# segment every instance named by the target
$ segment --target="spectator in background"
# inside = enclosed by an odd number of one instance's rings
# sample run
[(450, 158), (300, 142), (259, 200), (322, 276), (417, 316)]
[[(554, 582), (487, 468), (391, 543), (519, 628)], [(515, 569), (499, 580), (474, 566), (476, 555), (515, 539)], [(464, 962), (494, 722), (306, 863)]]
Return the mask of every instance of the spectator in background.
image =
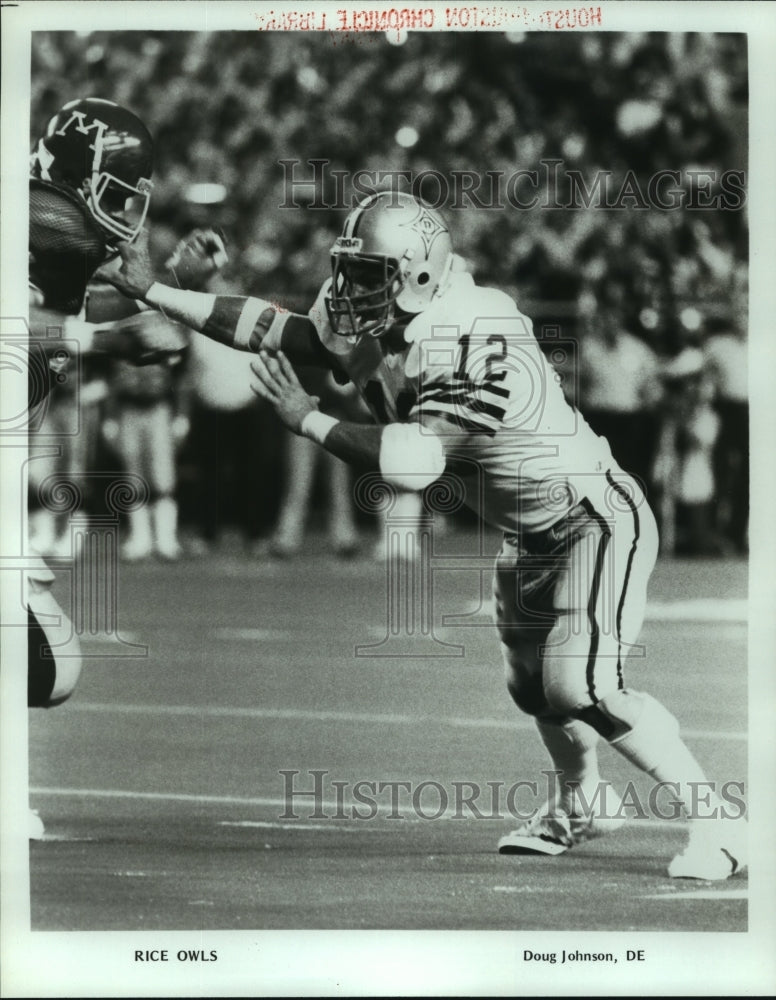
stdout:
[[(142, 367), (118, 360), (114, 362), (103, 433), (118, 455), (126, 472), (144, 479), (148, 490), (148, 503), (128, 512), (129, 536), (121, 547), (122, 558), (129, 561), (143, 560), (154, 553), (164, 560), (175, 560), (179, 557), (176, 452), (178, 444), (188, 434), (189, 424), (181, 392), (179, 368), (166, 362)], [(162, 323), (175, 326), (161, 316), (141, 312), (137, 323)]]
[[(378, 537), (373, 550), (373, 558), (379, 562), (385, 562), (393, 558), (409, 562), (419, 559), (421, 542), (418, 531), (424, 508), (422, 494), (410, 492), (399, 492), (390, 510), (383, 511), (378, 516)], [(438, 538), (447, 530), (447, 518), (443, 515), (437, 512), (434, 516), (434, 538)]]
[(738, 553), (746, 553), (748, 548), (749, 489), (749, 440), (748, 365), (745, 327), (743, 323), (734, 323), (724, 320), (708, 320), (707, 325), (708, 336), (703, 348), (707, 368), (713, 387), (713, 405), (719, 421), (719, 430), (713, 454), (717, 501), (716, 508), (716, 527), (721, 536), (733, 545)]
[[(113, 395), (107, 402), (103, 433), (121, 460), (125, 471), (145, 480), (149, 503), (128, 513), (129, 536), (121, 547), (121, 556), (128, 561), (142, 560), (154, 554), (165, 560), (176, 560), (182, 554), (178, 536), (179, 516), (177, 454), (179, 446), (189, 432), (190, 423), (181, 363), (184, 351), (158, 364), (137, 368), (122, 361), (114, 362), (112, 370)], [(178, 241), (175, 228), (160, 220), (150, 232), (150, 250), (157, 265), (178, 287), (201, 288), (210, 277), (210, 270), (199, 270), (187, 250), (187, 240), (194, 237), (189, 223), (189, 237)], [(151, 312), (139, 312), (132, 321), (141, 328), (149, 324), (178, 331), (182, 342), (186, 343), (187, 329)]]
[[(249, 387), (250, 372), (245, 356), (192, 331), (183, 382), (191, 428), (179, 458), (179, 494), (185, 526), (194, 532), (186, 547), (194, 554), (202, 554), (222, 540), (226, 527), (235, 527), (244, 541), (255, 547), (273, 519), (279, 486), (277, 470), (283, 430), (270, 407), (255, 397)], [(169, 255), (165, 266), (179, 271), (189, 263), (179, 258), (179, 245), (175, 245), (179, 233), (226, 227), (231, 233), (237, 225), (235, 206), (224, 184), (214, 181), (202, 180), (187, 184), (171, 184), (165, 204), (170, 230), (164, 255)], [(244, 257), (237, 252), (222, 272), (211, 275), (204, 290), (227, 295), (234, 287), (228, 276)], [(203, 177), (213, 174), (203, 162)], [(171, 180), (184, 180), (176, 172)]]
[[(346, 464), (317, 446), (314, 441), (287, 432), (285, 439), (286, 459), (284, 486), (277, 523), (269, 545), (270, 553), (281, 558), (293, 555), (301, 548), (311, 512), (316, 472), (320, 467), (325, 477), (327, 534), (332, 552), (342, 558), (350, 558), (357, 553), (358, 541), (351, 472)], [(308, 391), (319, 397), (322, 406), (341, 419), (367, 419), (353, 383), (339, 387), (331, 375), (311, 371), (301, 374)]]
[(256, 547), (274, 515), (279, 485), (279, 457), (283, 433), (270, 408), (255, 397), (250, 388), (250, 355), (239, 352), (192, 332), (188, 362), (187, 379), (190, 403), (191, 430), (185, 459), (193, 465), (192, 519), (195, 536), (192, 545), (195, 554), (205, 551), (220, 540), (227, 524), (235, 525), (245, 542)]
[(710, 556), (723, 554), (715, 532), (713, 512), (715, 489), (712, 454), (719, 431), (719, 420), (712, 405), (713, 387), (705, 368), (703, 354), (697, 347), (687, 347), (664, 366), (663, 374), (666, 390), (664, 405), (664, 417), (654, 472), (655, 485), (660, 489), (665, 542), (662, 547), (667, 554)]
[[(308, 157), (328, 158), (327, 179), (309, 184), (308, 200), (322, 196), (325, 202), (353, 195), (348, 183), (338, 197), (334, 170), (385, 169), (497, 172), (536, 171), (541, 185), (548, 174), (541, 163), (558, 159), (559, 191), (523, 184), (514, 192), (527, 201), (536, 193), (540, 206), (523, 211), (475, 213), (462, 234), (461, 249), (492, 282), (506, 285), (517, 276), (522, 301), (576, 299), (585, 243), (604, 222), (600, 253), (593, 254), (606, 282), (621, 284), (631, 313), (656, 306), (654, 288), (641, 288), (645, 274), (666, 293), (677, 270), (676, 296), (683, 301), (725, 297), (719, 273), (746, 260), (746, 215), (734, 197), (729, 210), (641, 209), (636, 196), (627, 199), (622, 211), (548, 211), (541, 207), (545, 194), (563, 205), (568, 192), (561, 181), (569, 167), (579, 172), (588, 191), (604, 173), (615, 197), (626, 175), (636, 176), (641, 193), (661, 167), (677, 172), (683, 198), (703, 191), (703, 171), (714, 177), (745, 169), (747, 149), (747, 50), (745, 34), (616, 32), (569, 34), (479, 32), (463, 41), (453, 32), (412, 32), (401, 46), (388, 44), (385, 35), (364, 35), (363, 44), (343, 50), (305, 32), (275, 32), (259, 38), (226, 32), (36, 32), (32, 52), (32, 121), (46, 122), (64, 87), (91, 90), (95, 80), (137, 103), (160, 140), (154, 212), (166, 211), (196, 179), (202, 204), (220, 184), (232, 201), (222, 224), (238, 247), (231, 276), (240, 289), (250, 289), (259, 270), (276, 297), (307, 296), (316, 291), (319, 247), (305, 229), (303, 212), (277, 212), (290, 195), (280, 160), (297, 161), (294, 178), (311, 179)], [(391, 93), (401, 116), (374, 114), (375, 88)], [(628, 263), (616, 277), (607, 266), (613, 257)], [(681, 229), (700, 230), (683, 248)], [(657, 239), (647, 231), (657, 218), (664, 230)], [(295, 200), (305, 201), (304, 182), (292, 190)], [(426, 195), (436, 197), (439, 185), (432, 178)]]
[[(554, 323), (572, 311), (581, 286), (612, 289), (620, 328), (636, 334), (644, 311), (667, 317), (689, 305), (732, 302), (731, 285), (746, 279), (748, 241), (743, 172), (747, 161), (748, 56), (745, 34), (666, 32), (545, 33), (479, 32), (462, 42), (454, 32), (411, 32), (401, 47), (377, 33), (345, 51), (305, 32), (277, 32), (261, 37), (224, 32), (36, 32), (32, 44), (31, 117), (41, 128), (59, 104), (62, 89), (92, 91), (97, 81), (104, 96), (133, 101), (159, 139), (151, 218), (156, 233), (161, 215), (180, 234), (192, 225), (222, 225), (235, 249), (228, 277), (238, 289), (252, 289), (258, 277), (277, 299), (304, 301), (318, 289), (320, 253), (336, 237), (336, 226), (310, 233), (306, 211), (280, 211), (290, 198), (301, 205), (352, 199), (350, 180), (335, 180), (335, 171), (409, 169), (412, 173), (463, 170), (512, 176), (517, 169), (537, 172), (539, 189), (524, 181), (511, 191), (528, 203), (537, 194), (538, 207), (518, 211), (461, 213), (461, 249), (487, 284), (515, 285), (525, 311)], [(611, 211), (546, 210), (544, 204), (566, 203), (568, 168), (578, 171), (587, 192), (602, 178), (614, 198), (627, 175), (643, 194), (661, 167), (677, 173), (678, 181), (659, 188), (671, 209), (640, 205), (635, 194)], [(616, 455), (640, 478), (648, 479), (650, 445), (632, 436), (639, 417), (626, 409), (612, 426), (614, 402), (601, 398), (590, 423), (607, 422)], [(265, 472), (280, 448), (277, 425), (260, 422), (261, 509), (234, 516), (272, 521), (266, 490), (279, 490), (276, 472)], [(220, 459), (211, 455), (208, 468), (233, 469), (231, 421), (244, 433), (246, 426), (220, 409)], [(730, 474), (719, 513), (730, 530), (745, 519), (728, 511), (737, 485), (736, 508), (745, 506), (746, 485)], [(683, 346), (674, 325), (659, 323), (650, 330), (649, 347), (673, 355)], [(687, 203), (721, 196), (720, 178), (730, 169), (738, 178), (719, 209), (688, 210)], [(391, 92), (401, 113), (396, 121), (374, 111), (375, 88)], [(219, 485), (199, 476), (193, 447), (184, 472), (214, 494)], [(647, 439), (655, 440), (655, 409), (641, 413)], [(326, 158), (325, 178), (315, 181), (310, 157)], [(440, 184), (429, 176), (426, 196), (436, 199)], [(557, 184), (544, 165), (557, 161)], [(744, 321), (745, 304), (734, 307), (736, 321)], [(220, 516), (231, 517), (220, 490)], [(279, 169), (280, 160), (297, 163), (292, 171)], [(478, 194), (488, 203), (488, 184)], [(720, 428), (719, 459), (726, 431)]]
[(579, 298), (580, 325), (579, 354), (580, 409), (594, 431), (608, 440), (615, 460), (626, 470), (638, 478), (648, 497), (651, 470), (657, 438), (657, 419), (656, 410), (661, 394), (658, 357), (648, 344), (625, 329), (617, 287), (606, 304), (599, 304), (592, 292), (586, 291)]
[(89, 473), (98, 468), (99, 438), (101, 418), (101, 406), (108, 393), (106, 358), (86, 356), (80, 359), (78, 379), (71, 377), (64, 380), (51, 395), (42, 421), (30, 433), (29, 491), (30, 543), (40, 555), (68, 558), (74, 556), (70, 534), (70, 514), (55, 511), (56, 504), (47, 504), (39, 492), (56, 493), (57, 483), (73, 483), (82, 494), (82, 504), (91, 514), (102, 513), (96, 508), (99, 500), (91, 494)]

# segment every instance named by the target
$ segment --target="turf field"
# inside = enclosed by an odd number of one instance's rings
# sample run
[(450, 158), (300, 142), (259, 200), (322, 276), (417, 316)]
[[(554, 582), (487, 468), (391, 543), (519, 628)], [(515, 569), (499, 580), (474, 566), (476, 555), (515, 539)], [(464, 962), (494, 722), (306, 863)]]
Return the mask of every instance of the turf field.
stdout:
[[(385, 567), (366, 557), (347, 562), (332, 560), (318, 540), (298, 559), (274, 563), (248, 558), (233, 539), (208, 558), (120, 567), (117, 636), (85, 635), (83, 676), (73, 698), (58, 710), (29, 712), (31, 803), (46, 821), (46, 837), (31, 845), (31, 911), (34, 930), (342, 929), (637, 930), (746, 931), (746, 877), (719, 884), (669, 881), (665, 867), (684, 839), (681, 825), (656, 818), (635, 818), (619, 831), (554, 859), (499, 856), (495, 843), (515, 822), (507, 813), (506, 791), (519, 780), (538, 780), (549, 762), (529, 723), (506, 698), (495, 632), (486, 624), (491, 575), (473, 558), (444, 560), (467, 545), (455, 532), (442, 539), (433, 577), (433, 608), (404, 582), (388, 587)], [(746, 781), (746, 564), (740, 561), (661, 562), (653, 575), (642, 655), (629, 664), (632, 686), (657, 694), (679, 716), (688, 742), (718, 781)], [(602, 753), (604, 775), (646, 801), (650, 785), (607, 748)], [(403, 616), (392, 634), (385, 617), (391, 592)], [(59, 572), (57, 595), (67, 610), (72, 590), (67, 572)], [(322, 796), (287, 799), (288, 789), (311, 790), (317, 780)], [(523, 788), (513, 803), (523, 809), (533, 793)], [(407, 640), (408, 621), (418, 638)]]

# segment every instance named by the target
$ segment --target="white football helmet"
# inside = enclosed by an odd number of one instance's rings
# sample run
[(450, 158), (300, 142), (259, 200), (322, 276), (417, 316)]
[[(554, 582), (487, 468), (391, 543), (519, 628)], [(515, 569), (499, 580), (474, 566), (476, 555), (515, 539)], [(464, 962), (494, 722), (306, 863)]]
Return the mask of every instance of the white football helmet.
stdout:
[(332, 281), (326, 296), (326, 306), (332, 330), (337, 334), (348, 336), (364, 334), (379, 338), (390, 327), (396, 317), (396, 309), (412, 315), (423, 311), (446, 286), (453, 259), (451, 239), (447, 225), (439, 213), (407, 193), (384, 191), (372, 195), (358, 205), (347, 217), (342, 233), (332, 248)]

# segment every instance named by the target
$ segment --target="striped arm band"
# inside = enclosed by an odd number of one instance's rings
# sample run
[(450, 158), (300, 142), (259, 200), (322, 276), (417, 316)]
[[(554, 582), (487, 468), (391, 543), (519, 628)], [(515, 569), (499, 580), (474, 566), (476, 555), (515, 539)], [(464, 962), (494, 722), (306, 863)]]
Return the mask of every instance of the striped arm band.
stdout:
[[(182, 323), (202, 333), (209, 338), (240, 350), (257, 351), (262, 345), (275, 349), (279, 346), (280, 335), (288, 314), (280, 315), (271, 303), (260, 298), (211, 294), (178, 289), (156, 282), (151, 287), (146, 295), (147, 302), (164, 313), (169, 318)], [(263, 343), (268, 336), (270, 343)]]

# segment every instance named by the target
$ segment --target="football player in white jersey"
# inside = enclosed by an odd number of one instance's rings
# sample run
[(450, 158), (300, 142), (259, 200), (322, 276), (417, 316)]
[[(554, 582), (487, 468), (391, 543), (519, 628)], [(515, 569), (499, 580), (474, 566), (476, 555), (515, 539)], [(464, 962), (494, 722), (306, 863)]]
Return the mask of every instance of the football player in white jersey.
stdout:
[[(622, 823), (617, 795), (599, 775), (597, 745), (601, 738), (658, 783), (666, 783), (690, 820), (687, 846), (669, 865), (670, 876), (722, 880), (745, 867), (745, 823), (727, 814), (700, 766), (680, 737), (678, 721), (660, 702), (625, 685), (622, 662), (638, 638), (657, 549), (656, 522), (636, 482), (616, 465), (606, 444), (568, 403), (532, 332), (531, 323), (502, 291), (477, 286), (454, 255), (448, 226), (440, 214), (409, 195), (387, 190), (369, 197), (350, 213), (332, 249), (332, 272), (307, 316), (288, 313), (257, 297), (222, 297), (175, 290), (156, 281), (141, 242), (122, 248), (122, 266), (112, 279), (122, 291), (229, 345), (254, 352), (255, 391), (271, 402), (289, 429), (313, 439), (337, 457), (379, 473), (399, 490), (421, 491), (453, 466), (468, 488), (466, 500), (486, 522), (505, 533), (495, 572), (496, 617), (510, 694), (520, 709), (532, 716), (557, 773), (556, 788), (544, 808), (498, 843), (501, 853), (561, 854), (583, 840), (611, 831)], [(339, 421), (321, 412), (296, 379), (293, 364), (319, 364), (357, 385), (376, 420), (373, 426)], [(218, 251), (212, 235), (202, 234), (202, 252)]]

